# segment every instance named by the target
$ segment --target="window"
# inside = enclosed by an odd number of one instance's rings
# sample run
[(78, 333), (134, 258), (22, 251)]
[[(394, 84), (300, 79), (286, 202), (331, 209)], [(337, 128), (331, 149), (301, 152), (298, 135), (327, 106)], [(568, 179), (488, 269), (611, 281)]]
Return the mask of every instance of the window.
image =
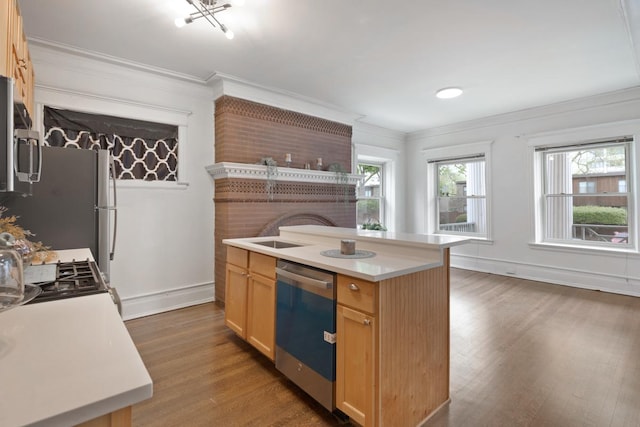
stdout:
[(619, 180), (618, 183), (618, 192), (625, 193), (623, 192), (627, 192), (626, 180)]
[(366, 224), (379, 224), (383, 225), (384, 211), (384, 187), (383, 183), (384, 171), (384, 165), (380, 163), (375, 163), (370, 162), (366, 163), (357, 163), (357, 173), (364, 176), (363, 180), (357, 184), (357, 205), (356, 209), (357, 217), (357, 224), (361, 227)]
[(473, 235), (483, 237), (487, 237), (487, 213), (485, 156), (482, 154), (469, 157), (433, 161), (435, 176), (437, 216), (437, 231), (441, 233)]
[(541, 177), (540, 224), (542, 228), (541, 238), (543, 242), (602, 247), (612, 246), (617, 247), (630, 246), (632, 233), (630, 229), (630, 209), (633, 205), (632, 194), (626, 184), (631, 182), (629, 168), (632, 137), (626, 137), (611, 140), (597, 141), (571, 145), (536, 148), (542, 169)]
[(578, 183), (579, 185), (579, 193), (595, 193), (596, 191), (596, 182), (594, 181), (582, 181)]
[(70, 147), (88, 149), (106, 149), (110, 151), (114, 159), (116, 178), (123, 180), (157, 181), (174, 182), (178, 180), (178, 126), (97, 114), (92, 114), (53, 108), (45, 106), (43, 116), (45, 135), (44, 140), (46, 145), (61, 147)]

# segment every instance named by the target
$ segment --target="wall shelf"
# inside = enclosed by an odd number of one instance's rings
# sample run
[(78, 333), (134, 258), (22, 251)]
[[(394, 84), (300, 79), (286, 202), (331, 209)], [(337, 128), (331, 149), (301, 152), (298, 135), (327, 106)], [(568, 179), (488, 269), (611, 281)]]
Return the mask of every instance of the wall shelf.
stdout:
[(343, 182), (336, 172), (282, 167), (277, 167), (275, 175), (270, 178), (268, 174), (267, 166), (263, 165), (226, 162), (222, 162), (204, 167), (214, 180), (226, 178), (266, 180), (269, 178), (277, 181), (284, 181), (314, 183), (327, 184), (335, 184), (339, 182), (340, 184), (355, 185), (365, 177), (363, 175), (351, 174), (346, 174)]

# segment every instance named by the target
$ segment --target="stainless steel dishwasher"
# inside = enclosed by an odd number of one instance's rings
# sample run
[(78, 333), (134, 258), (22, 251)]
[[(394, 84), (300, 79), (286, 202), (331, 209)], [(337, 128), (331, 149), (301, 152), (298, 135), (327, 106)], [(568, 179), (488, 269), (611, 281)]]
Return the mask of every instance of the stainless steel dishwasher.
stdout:
[(307, 393), (330, 411), (335, 410), (335, 337), (336, 315), (336, 296), (335, 273), (330, 272), (291, 262), (279, 260), (277, 266), (276, 351), (275, 360), (276, 368)]

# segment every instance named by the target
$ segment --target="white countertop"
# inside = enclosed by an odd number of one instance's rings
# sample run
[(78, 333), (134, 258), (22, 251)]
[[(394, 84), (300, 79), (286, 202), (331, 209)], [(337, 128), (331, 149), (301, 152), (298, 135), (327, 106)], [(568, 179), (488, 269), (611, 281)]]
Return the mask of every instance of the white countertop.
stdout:
[[(464, 237), (419, 235), (406, 233), (395, 233), (320, 226), (289, 226), (280, 228), (280, 236), (231, 239), (222, 240), (225, 244), (295, 262), (375, 282), (440, 266), (443, 262), (443, 250), (451, 246), (465, 243), (470, 240)], [(321, 255), (322, 251), (340, 248), (340, 239), (356, 239), (356, 248), (375, 252), (376, 256), (369, 258), (334, 258)], [(276, 240), (300, 244), (299, 247), (276, 249), (254, 243), (254, 242)]]
[(128, 332), (109, 294), (99, 294), (26, 305), (0, 313), (0, 426), (9, 427), (26, 425), (55, 426), (68, 426), (77, 424), (150, 398), (153, 391), (152, 381)]
[(370, 230), (366, 230), (354, 228), (334, 227), (315, 225), (301, 225), (299, 226), (283, 226), (279, 228), (281, 236), (289, 234), (304, 236), (304, 235), (318, 237), (332, 237), (340, 239), (354, 239), (359, 241), (382, 242), (389, 244), (413, 247), (446, 248), (466, 243), (472, 239), (464, 236), (421, 234)]

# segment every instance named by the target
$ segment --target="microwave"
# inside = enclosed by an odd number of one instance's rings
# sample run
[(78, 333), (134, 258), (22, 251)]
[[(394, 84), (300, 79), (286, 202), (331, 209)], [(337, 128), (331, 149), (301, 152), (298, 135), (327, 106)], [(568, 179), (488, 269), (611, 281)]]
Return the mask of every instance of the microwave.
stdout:
[(39, 181), (42, 163), (42, 147), (38, 132), (32, 130), (32, 122), (24, 103), (16, 93), (14, 79), (0, 75), (0, 192), (21, 194), (26, 196), (31, 194), (32, 183)]

